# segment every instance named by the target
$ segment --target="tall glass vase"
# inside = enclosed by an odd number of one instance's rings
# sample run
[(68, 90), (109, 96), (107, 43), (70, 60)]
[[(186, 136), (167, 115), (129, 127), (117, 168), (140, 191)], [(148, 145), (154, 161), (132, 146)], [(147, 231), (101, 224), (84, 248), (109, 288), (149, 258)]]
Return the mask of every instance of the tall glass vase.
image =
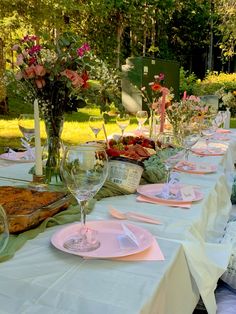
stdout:
[(52, 115), (48, 115), (44, 117), (45, 123), (45, 128), (47, 136), (47, 140), (43, 150), (44, 170), (45, 179), (46, 183), (51, 184), (57, 184), (62, 182), (60, 172), (60, 164), (64, 148), (62, 143), (61, 136), (63, 128), (64, 119), (63, 115), (57, 116)]

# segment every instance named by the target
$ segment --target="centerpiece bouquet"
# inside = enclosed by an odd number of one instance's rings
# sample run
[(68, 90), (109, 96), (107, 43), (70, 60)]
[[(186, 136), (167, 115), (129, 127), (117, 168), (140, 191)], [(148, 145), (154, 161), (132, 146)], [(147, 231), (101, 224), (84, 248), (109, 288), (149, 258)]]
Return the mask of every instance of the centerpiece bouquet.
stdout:
[[(61, 144), (60, 140), (63, 124), (64, 113), (75, 111), (79, 108), (84, 107), (91, 98), (96, 102), (96, 97), (99, 93), (93, 88), (93, 81), (99, 80), (100, 86), (106, 86), (106, 93), (112, 85), (113, 92), (116, 96), (118, 93), (118, 80), (112, 80), (110, 73), (106, 65), (93, 54), (88, 43), (84, 42), (75, 34), (67, 31), (51, 41), (49, 38), (40, 38), (34, 35), (27, 35), (20, 40), (12, 48), (16, 53), (16, 63), (18, 70), (15, 76), (27, 92), (25, 94), (32, 104), (34, 99), (38, 100), (39, 106), (44, 118), (48, 141), (48, 155), (45, 168), (46, 172), (46, 177), (50, 180), (55, 171), (59, 171), (60, 149)], [(107, 94), (104, 100), (107, 101)], [(101, 89), (103, 93), (104, 94), (105, 90)]]
[(191, 95), (183, 98), (178, 102), (174, 102), (166, 108), (166, 112), (167, 118), (171, 125), (175, 134), (179, 134), (184, 125), (188, 124), (192, 122), (199, 124), (203, 121), (204, 118), (212, 116), (214, 114), (214, 110), (211, 106), (206, 104), (199, 99), (201, 98)]
[(154, 76), (154, 81), (150, 82), (147, 87), (143, 86), (141, 89), (141, 93), (143, 97), (144, 102), (146, 103), (150, 111), (150, 132), (149, 136), (152, 137), (154, 129), (156, 125), (155, 123), (156, 119), (156, 114), (161, 115), (163, 115), (162, 119), (163, 117), (164, 119), (164, 113), (165, 109), (169, 106), (171, 102), (174, 97), (174, 93), (173, 95), (172, 90), (164, 86), (164, 79), (165, 77), (163, 73)]

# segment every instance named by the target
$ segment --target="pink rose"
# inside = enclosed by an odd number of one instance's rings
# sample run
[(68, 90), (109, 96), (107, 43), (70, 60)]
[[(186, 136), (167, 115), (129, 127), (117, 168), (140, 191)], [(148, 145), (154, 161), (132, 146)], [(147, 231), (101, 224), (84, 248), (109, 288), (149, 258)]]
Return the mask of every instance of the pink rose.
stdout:
[(45, 70), (44, 66), (38, 64), (38, 65), (35, 66), (34, 69), (36, 75), (39, 76), (44, 76), (46, 73), (46, 68)]
[(24, 72), (24, 78), (29, 79), (34, 78), (35, 76), (35, 69), (34, 71), (35, 66), (33, 65), (31, 65), (31, 66), (25, 69)]
[(70, 80), (71, 80), (73, 86), (77, 88), (77, 87), (81, 87), (84, 83), (84, 81), (79, 74), (75, 71), (73, 71), (68, 69), (64, 71), (61, 74), (65, 76)]

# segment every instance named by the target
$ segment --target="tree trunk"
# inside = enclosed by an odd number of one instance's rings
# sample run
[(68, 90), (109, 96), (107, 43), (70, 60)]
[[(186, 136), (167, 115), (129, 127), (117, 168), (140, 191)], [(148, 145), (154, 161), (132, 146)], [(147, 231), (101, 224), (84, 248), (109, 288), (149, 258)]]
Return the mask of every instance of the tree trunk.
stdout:
[(4, 78), (5, 66), (3, 50), (3, 41), (0, 37), (0, 114), (7, 114), (8, 110), (7, 101), (6, 87), (4, 83)]
[(210, 16), (210, 36), (209, 45), (208, 60), (207, 67), (209, 71), (212, 71), (213, 67), (213, 1), (211, 0), (210, 1), (211, 6), (210, 11), (211, 9)]

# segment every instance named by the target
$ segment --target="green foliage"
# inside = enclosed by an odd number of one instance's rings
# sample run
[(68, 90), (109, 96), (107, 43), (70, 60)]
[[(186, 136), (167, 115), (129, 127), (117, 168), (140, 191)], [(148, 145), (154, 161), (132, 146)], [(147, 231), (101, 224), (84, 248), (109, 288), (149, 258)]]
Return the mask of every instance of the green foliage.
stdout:
[(187, 95), (191, 95), (195, 94), (194, 91), (194, 87), (196, 83), (197, 79), (196, 75), (193, 73), (189, 73), (189, 71), (185, 71), (183, 67), (181, 67), (180, 70), (180, 88), (179, 86), (180, 95), (181, 97), (186, 90), (187, 94)]
[(222, 88), (227, 92), (236, 90), (236, 73), (229, 74), (227, 73), (209, 72), (203, 80), (197, 80), (195, 85), (193, 89), (194, 94), (199, 96), (204, 95), (210, 95), (214, 94), (219, 90)]

